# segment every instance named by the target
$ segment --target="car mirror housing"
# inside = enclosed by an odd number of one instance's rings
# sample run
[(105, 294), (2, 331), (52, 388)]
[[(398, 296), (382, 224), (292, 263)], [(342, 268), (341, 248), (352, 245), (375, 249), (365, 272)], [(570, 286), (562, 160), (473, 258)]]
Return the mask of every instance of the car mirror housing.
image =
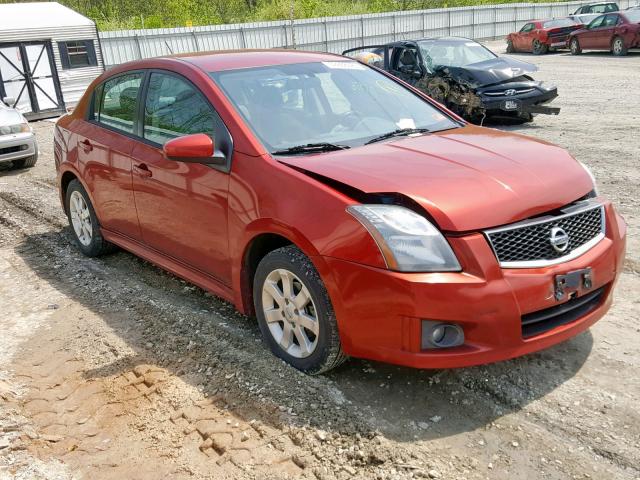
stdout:
[(183, 162), (222, 165), (226, 164), (226, 157), (222, 152), (216, 151), (213, 139), (208, 135), (201, 133), (188, 135), (168, 140), (163, 147), (163, 151), (167, 159)]

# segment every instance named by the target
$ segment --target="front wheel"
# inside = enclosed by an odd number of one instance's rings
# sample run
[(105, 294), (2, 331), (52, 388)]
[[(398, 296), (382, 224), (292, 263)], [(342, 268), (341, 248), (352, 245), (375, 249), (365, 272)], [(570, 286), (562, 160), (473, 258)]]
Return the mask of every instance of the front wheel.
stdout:
[(264, 340), (274, 354), (296, 368), (310, 374), (317, 374), (325, 372), (340, 365), (347, 357), (342, 351), (335, 315), (328, 293), (313, 264), (297, 247), (292, 245), (272, 251), (261, 260), (256, 271), (253, 284), (254, 305), (258, 321)]
[(582, 53), (582, 50), (580, 46), (579, 42), (577, 38), (572, 38), (570, 42), (570, 51), (572, 55), (578, 55)]
[(38, 155), (37, 153), (33, 155), (19, 160), (14, 160), (12, 163), (12, 168), (17, 169), (31, 168), (32, 167), (37, 163)]
[(627, 47), (625, 46), (624, 41), (621, 37), (615, 37), (612, 43), (612, 51), (613, 55), (618, 56), (622, 56), (627, 55), (628, 51)]
[(548, 50), (548, 46), (545, 44), (536, 39), (533, 42), (532, 48), (532, 52), (535, 56), (536, 55), (546, 54)]

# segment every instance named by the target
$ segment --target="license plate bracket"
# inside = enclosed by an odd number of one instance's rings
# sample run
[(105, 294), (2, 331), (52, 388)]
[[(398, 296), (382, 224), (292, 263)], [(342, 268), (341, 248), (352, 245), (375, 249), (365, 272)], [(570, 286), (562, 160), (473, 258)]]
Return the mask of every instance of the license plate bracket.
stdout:
[(512, 99), (508, 100), (504, 100), (502, 103), (502, 109), (506, 111), (517, 111), (521, 109), (521, 103), (519, 100), (515, 99)]
[(561, 275), (556, 275), (554, 279), (554, 292), (556, 300), (559, 301), (563, 299), (567, 294), (570, 298), (574, 294), (581, 290), (590, 290), (593, 285), (593, 277), (591, 268), (586, 268), (584, 269), (577, 270)]

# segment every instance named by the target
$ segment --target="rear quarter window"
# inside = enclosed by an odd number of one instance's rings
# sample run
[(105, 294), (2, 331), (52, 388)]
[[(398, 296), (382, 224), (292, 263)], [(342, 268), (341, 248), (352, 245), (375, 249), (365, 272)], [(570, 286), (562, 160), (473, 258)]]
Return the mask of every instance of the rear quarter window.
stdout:
[(143, 77), (143, 73), (137, 72), (118, 76), (104, 82), (101, 86), (96, 89), (96, 93), (100, 93), (94, 99), (94, 112), (96, 112), (94, 119), (99, 123), (124, 132), (134, 134), (135, 120), (137, 109), (139, 92)]

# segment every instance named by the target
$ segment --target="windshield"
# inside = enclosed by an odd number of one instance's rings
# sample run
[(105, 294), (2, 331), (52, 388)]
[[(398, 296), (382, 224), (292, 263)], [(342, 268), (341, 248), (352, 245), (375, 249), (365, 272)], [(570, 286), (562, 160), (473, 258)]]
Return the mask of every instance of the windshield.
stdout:
[(496, 58), (496, 55), (478, 43), (470, 40), (423, 40), (418, 42), (423, 57), (427, 67), (432, 71), (439, 67), (464, 67), (469, 65)]
[(543, 27), (545, 29), (557, 28), (568, 27), (576, 25), (578, 23), (571, 19), (567, 18), (563, 19), (557, 19), (544, 22)]
[(354, 61), (332, 61), (327, 62), (292, 64), (216, 72), (211, 75), (266, 147), (272, 152), (297, 146), (321, 143), (328, 143), (352, 147), (362, 145), (373, 138), (400, 129), (426, 129), (433, 131), (453, 128), (459, 125), (430, 104), (399, 84), (373, 69)]

